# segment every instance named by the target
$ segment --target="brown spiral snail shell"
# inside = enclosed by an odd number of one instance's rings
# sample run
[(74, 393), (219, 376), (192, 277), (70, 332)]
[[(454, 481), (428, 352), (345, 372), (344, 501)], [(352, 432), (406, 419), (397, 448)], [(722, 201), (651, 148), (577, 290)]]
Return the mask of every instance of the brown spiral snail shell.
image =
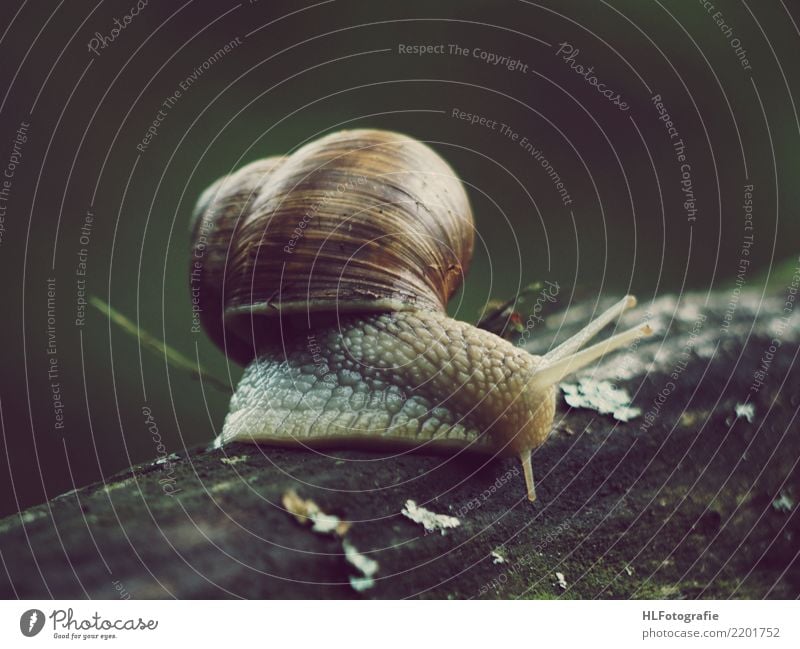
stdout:
[(647, 326), (631, 329), (583, 350), (584, 343), (636, 302), (630, 295), (546, 355), (536, 357), (494, 334), (448, 317), (444, 308), (465, 275), (473, 251), (474, 226), (467, 194), (453, 169), (429, 147), (413, 138), (379, 129), (335, 132), (302, 147), (290, 155), (256, 161), (212, 184), (199, 199), (191, 232), (196, 251), (202, 241), (202, 255), (196, 254), (192, 277), (204, 329), (227, 355), (247, 368), (235, 392), (218, 443), (237, 441), (284, 445), (473, 451), (521, 457), (530, 500), (536, 499), (530, 453), (548, 437), (555, 413), (555, 386), (562, 378), (650, 330)]

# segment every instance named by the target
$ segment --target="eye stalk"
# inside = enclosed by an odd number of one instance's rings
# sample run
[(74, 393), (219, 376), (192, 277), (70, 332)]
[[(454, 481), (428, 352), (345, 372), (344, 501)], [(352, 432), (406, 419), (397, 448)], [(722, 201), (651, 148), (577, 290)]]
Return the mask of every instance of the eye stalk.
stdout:
[[(620, 316), (627, 310), (636, 306), (636, 297), (628, 295), (588, 324), (577, 333), (543, 356), (533, 372), (529, 384), (531, 394), (538, 395), (554, 389), (560, 381), (606, 355), (642, 337), (650, 337), (654, 331), (647, 323), (627, 330), (582, 350), (584, 345), (607, 325)], [(534, 501), (536, 497), (533, 473), (531, 462), (531, 450), (542, 442), (521, 450), (520, 457), (524, 472), (529, 500)], [(543, 432), (545, 436), (549, 434), (552, 423), (552, 416), (545, 431), (535, 431), (532, 441), (536, 441)]]

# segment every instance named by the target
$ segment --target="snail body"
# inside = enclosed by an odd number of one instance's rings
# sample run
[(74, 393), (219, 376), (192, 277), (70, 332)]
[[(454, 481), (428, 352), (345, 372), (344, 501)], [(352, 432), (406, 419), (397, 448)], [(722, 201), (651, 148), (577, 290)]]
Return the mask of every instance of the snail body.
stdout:
[(195, 242), (202, 240), (204, 252), (199, 269), (201, 320), (212, 338), (232, 358), (247, 367), (233, 397), (218, 443), (245, 441), (265, 444), (466, 451), (519, 456), (524, 467), (529, 500), (536, 499), (530, 453), (545, 441), (553, 424), (557, 381), (608, 352), (650, 332), (648, 327), (634, 328), (581, 351), (587, 340), (636, 302), (629, 295), (566, 342), (542, 356), (534, 356), (489, 332), (446, 316), (445, 305), (461, 282), (472, 254), (474, 231), (471, 212), (462, 184), (447, 163), (424, 144), (400, 134), (373, 130), (335, 132), (286, 156), (258, 161), (216, 182), (200, 197), (193, 229)]
[(456, 449), (519, 454), (519, 446), (538, 447), (542, 421), (554, 418), (555, 389), (532, 395), (527, 389), (527, 380), (536, 367), (538, 359), (497, 336), (436, 312), (399, 312), (344, 318), (333, 326), (291, 339), (285, 346), (263, 354), (249, 366), (232, 401), (222, 442), (249, 436), (259, 442), (282, 443), (287, 435), (295, 444), (316, 446), (349, 444), (403, 448)]

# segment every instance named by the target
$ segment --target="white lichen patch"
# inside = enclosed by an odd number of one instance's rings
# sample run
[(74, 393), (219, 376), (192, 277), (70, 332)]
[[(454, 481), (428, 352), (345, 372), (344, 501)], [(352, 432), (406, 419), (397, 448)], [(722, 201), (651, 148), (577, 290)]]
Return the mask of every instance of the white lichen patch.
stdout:
[(325, 513), (313, 500), (301, 498), (294, 490), (287, 490), (282, 497), (282, 504), (286, 510), (290, 514), (302, 525), (311, 525), (312, 531), (321, 534), (328, 534), (340, 536), (344, 536), (350, 527), (350, 523), (342, 520), (337, 516)]
[(447, 529), (455, 528), (461, 525), (458, 518), (443, 514), (437, 514), (423, 507), (418, 506), (415, 501), (410, 499), (406, 501), (405, 506), (401, 512), (405, 516), (414, 522), (423, 525), (424, 529), (428, 532), (439, 530), (444, 535)]
[(694, 323), (703, 316), (700, 306), (697, 302), (686, 300), (684, 300), (677, 309), (676, 314), (678, 318), (686, 323)]
[(358, 592), (362, 592), (374, 586), (374, 576), (377, 572), (379, 568), (378, 562), (368, 557), (361, 553), (348, 541), (344, 539), (343, 546), (346, 560), (359, 571), (361, 572), (361, 576), (350, 576), (349, 581), (352, 588)]
[(507, 561), (503, 555), (499, 552), (495, 550), (491, 552), (490, 557), (491, 555), (493, 564), (505, 564)]
[(341, 535), (345, 533), (349, 525), (341, 520), (339, 517), (321, 512), (312, 517), (312, 531), (322, 534), (334, 534)]
[(67, 499), (73, 499), (77, 498), (77, 495), (79, 491), (78, 489), (73, 489), (69, 491), (56, 496), (51, 500), (56, 501)]
[(232, 466), (244, 462), (248, 459), (245, 455), (236, 456), (224, 457), (219, 460), (225, 465)]
[(180, 460), (182, 458), (176, 453), (172, 453), (159, 458), (152, 463), (155, 465), (161, 465), (175, 462)]
[(641, 410), (630, 405), (631, 398), (626, 390), (617, 387), (609, 381), (586, 378), (582, 378), (576, 383), (564, 383), (560, 384), (565, 400), (571, 407), (584, 408), (595, 410), (601, 414), (610, 414), (619, 421), (627, 422), (641, 414)]
[(555, 572), (555, 576), (557, 580), (556, 584), (563, 589), (566, 590), (568, 585), (565, 579), (565, 577), (563, 573), (559, 572)]
[(793, 342), (800, 338), (800, 312), (796, 311), (786, 319), (782, 318), (773, 318), (768, 324), (768, 329), (774, 335), (778, 336), (785, 342)]
[(694, 351), (697, 356), (702, 359), (710, 359), (714, 358), (717, 352), (718, 342), (712, 330), (710, 332), (698, 337), (694, 345)]
[(238, 480), (230, 480), (216, 483), (212, 485), (209, 489), (209, 493), (221, 493), (226, 491), (242, 483)]
[(623, 353), (621, 352), (616, 355), (605, 358), (601, 365), (591, 370), (593, 378), (600, 380), (613, 380), (620, 381), (631, 380), (639, 376), (646, 374), (651, 363), (644, 360), (650, 357), (645, 353), (639, 354), (632, 352)]
[(747, 419), (748, 423), (752, 423), (755, 415), (755, 408), (754, 404), (750, 403), (743, 404), (737, 403), (735, 406), (735, 410), (736, 418), (738, 419), (742, 418)]
[(42, 509), (33, 509), (22, 512), (15, 516), (11, 515), (0, 521), (0, 533), (4, 533), (9, 530), (19, 521), (23, 524), (31, 523), (39, 519), (47, 516), (48, 512)]
[(772, 506), (776, 511), (785, 512), (790, 512), (793, 508), (795, 503), (791, 497), (786, 492), (782, 491), (779, 496), (772, 502)]
[(136, 483), (135, 475), (125, 479), (118, 482), (111, 482), (107, 483), (103, 486), (103, 490), (107, 493), (124, 488), (128, 487)]
[(42, 509), (36, 510), (30, 510), (23, 512), (20, 516), (22, 522), (27, 524), (44, 517), (47, 516), (47, 512)]

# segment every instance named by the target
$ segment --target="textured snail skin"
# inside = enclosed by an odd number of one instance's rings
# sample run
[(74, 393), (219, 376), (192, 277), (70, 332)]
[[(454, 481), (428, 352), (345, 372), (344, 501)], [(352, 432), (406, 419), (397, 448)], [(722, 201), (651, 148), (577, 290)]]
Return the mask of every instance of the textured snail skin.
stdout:
[(540, 445), (548, 435), (555, 411), (555, 388), (531, 391), (528, 384), (542, 357), (531, 355), (494, 334), (434, 312), (397, 312), (359, 317), (344, 317), (327, 329), (295, 335), (282, 346), (261, 355), (249, 365), (237, 389), (223, 428), (221, 442), (240, 441), (311, 446), (363, 444), (370, 447), (453, 449), (517, 455)]

